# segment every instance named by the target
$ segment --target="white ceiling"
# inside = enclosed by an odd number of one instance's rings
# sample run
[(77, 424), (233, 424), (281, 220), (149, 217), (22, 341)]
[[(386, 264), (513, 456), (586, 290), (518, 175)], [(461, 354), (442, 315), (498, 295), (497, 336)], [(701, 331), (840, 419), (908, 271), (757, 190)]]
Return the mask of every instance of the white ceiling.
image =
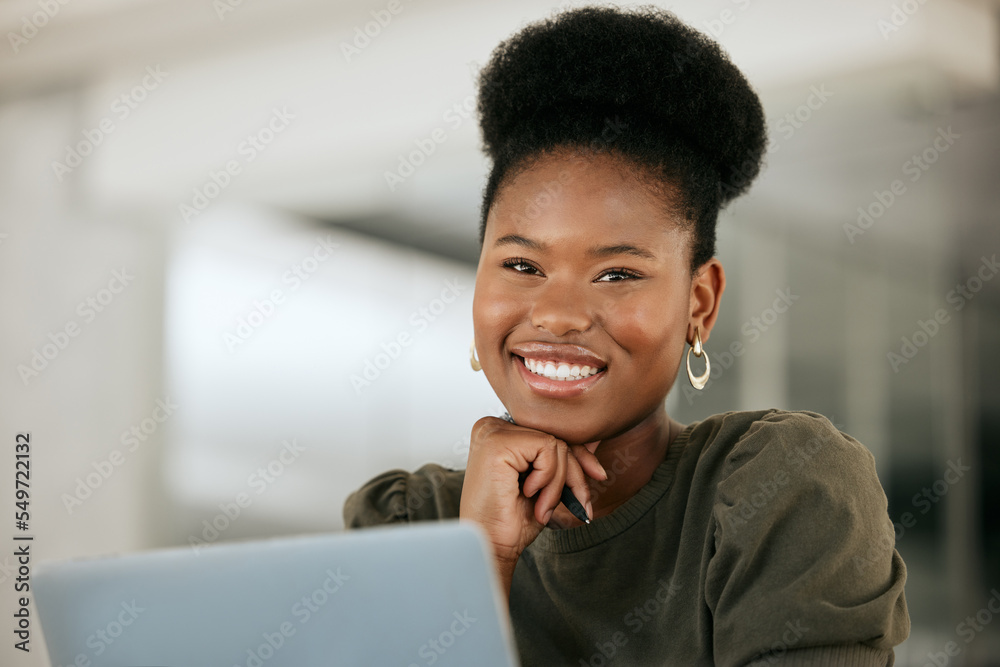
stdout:
[[(92, 0), (66, 3), (14, 56), (9, 48), (0, 59), (0, 102), (30, 95), (74, 95), (79, 107), (79, 127), (65, 128), (67, 145), (108, 117), (116, 128), (68, 179), (98, 208), (138, 203), (176, 209), (231, 159), (243, 166), (222, 196), (268, 204), (330, 220), (392, 219), (468, 243), (474, 242), (479, 199), (486, 171), (474, 115), (459, 121), (448, 110), (474, 100), (474, 73), (501, 39), (555, 9), (584, 3), (402, 1), (402, 10), (348, 63), (341, 47), (388, 2), (280, 1), (244, 0), (222, 16), (206, 0)], [(772, 126), (807, 100), (811, 86), (825, 85), (836, 94), (769, 159), (769, 169), (753, 192), (756, 202), (774, 201), (811, 219), (824, 219), (823, 203), (836, 193), (862, 198), (932, 136), (935, 122), (994, 97), (998, 80), (996, 4), (940, 0), (922, 5), (894, 31), (886, 32), (894, 1), (840, 0), (835, 3), (738, 0), (688, 1), (662, 4), (699, 29), (713, 33), (760, 92)], [(384, 174), (438, 126), (447, 136), (415, 174), (391, 192)], [(247, 136), (264, 128), (275, 108), (286, 108), (295, 119), (252, 164), (237, 149)], [(147, 66), (158, 66), (169, 75), (125, 120), (114, 117), (111, 102), (141, 81)], [(36, 0), (0, 3), (0, 29), (16, 31), (40, 9)]]

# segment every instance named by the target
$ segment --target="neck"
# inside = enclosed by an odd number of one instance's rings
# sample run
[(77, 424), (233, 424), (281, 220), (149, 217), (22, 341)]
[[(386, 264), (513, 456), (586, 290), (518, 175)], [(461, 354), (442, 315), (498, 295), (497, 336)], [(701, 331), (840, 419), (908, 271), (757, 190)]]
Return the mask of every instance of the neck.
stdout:
[(667, 415), (665, 407), (661, 402), (661, 406), (641, 422), (622, 434), (601, 442), (594, 453), (608, 473), (608, 479), (604, 481), (588, 479), (595, 518), (608, 514), (631, 497), (648, 483), (656, 469), (664, 459), (669, 445), (684, 427)]

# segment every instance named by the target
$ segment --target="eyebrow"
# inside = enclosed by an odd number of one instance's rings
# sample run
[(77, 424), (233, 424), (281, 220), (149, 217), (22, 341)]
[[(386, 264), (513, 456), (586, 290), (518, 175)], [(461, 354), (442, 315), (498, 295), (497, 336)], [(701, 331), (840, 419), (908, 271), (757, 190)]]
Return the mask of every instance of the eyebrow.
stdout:
[[(598, 258), (622, 255), (628, 255), (656, 261), (656, 257), (649, 251), (630, 244), (617, 244), (615, 245), (593, 247), (587, 251), (587, 255)], [(499, 238), (494, 244), (494, 247), (509, 245), (514, 245), (541, 252), (547, 249), (547, 245), (531, 239), (515, 234), (509, 234)]]

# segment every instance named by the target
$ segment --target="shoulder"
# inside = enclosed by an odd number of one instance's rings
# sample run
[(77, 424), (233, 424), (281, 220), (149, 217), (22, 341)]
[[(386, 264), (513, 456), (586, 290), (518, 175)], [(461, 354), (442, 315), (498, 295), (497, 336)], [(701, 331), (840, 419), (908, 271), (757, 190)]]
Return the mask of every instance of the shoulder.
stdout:
[(343, 508), (344, 528), (356, 528), (390, 523), (457, 518), (465, 471), (445, 467), (432, 463), (428, 463), (413, 471), (395, 469), (384, 472), (372, 478), (347, 496)]
[(795, 472), (800, 476), (819, 475), (826, 478), (839, 471), (869, 476), (875, 472), (875, 461), (870, 451), (852, 436), (844, 433), (826, 417), (813, 411), (770, 410), (736, 411), (717, 414), (695, 424), (689, 436), (689, 441), (697, 444), (703, 464), (717, 468), (718, 479), (724, 483), (724, 490), (763, 475), (771, 479), (777, 475), (779, 482), (791, 482), (785, 478)]
[(748, 643), (720, 642), (716, 647), (720, 655), (746, 660), (770, 649), (770, 643), (756, 644), (752, 638), (780, 641), (789, 621), (802, 623), (809, 635), (797, 639), (798, 647), (845, 647), (860, 644), (883, 655), (907, 636), (910, 626), (903, 592), (906, 569), (894, 547), (894, 530), (887, 511), (887, 500), (876, 473), (874, 457), (866, 447), (815, 412), (771, 410), (748, 413), (727, 413), (709, 418), (715, 438), (705, 440), (701, 455), (711, 459), (716, 482), (705, 594), (722, 636), (741, 637)]
[(872, 533), (884, 530), (887, 519), (887, 501), (876, 471), (875, 459), (869, 450), (855, 438), (843, 432), (823, 415), (808, 411), (768, 410), (724, 413), (704, 421), (713, 427), (713, 435), (702, 444), (701, 455), (713, 469), (715, 481), (715, 517), (718, 523), (717, 538), (735, 537), (734, 532), (753, 523), (753, 530), (765, 529), (763, 522), (790, 524), (792, 518), (807, 522), (820, 521), (827, 526), (832, 519), (844, 519), (839, 527), (867, 525)]

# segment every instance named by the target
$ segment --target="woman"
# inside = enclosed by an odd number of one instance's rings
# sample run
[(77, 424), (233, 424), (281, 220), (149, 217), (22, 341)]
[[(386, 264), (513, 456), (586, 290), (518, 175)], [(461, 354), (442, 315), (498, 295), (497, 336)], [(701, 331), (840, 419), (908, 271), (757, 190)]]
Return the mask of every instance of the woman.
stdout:
[[(904, 594), (905, 567), (896, 550), (885, 498), (869, 451), (818, 413), (769, 410), (718, 414), (685, 426), (667, 416), (664, 402), (683, 362), (690, 383), (701, 390), (709, 373), (705, 352), (727, 280), (715, 253), (715, 224), (720, 208), (747, 189), (759, 170), (767, 139), (762, 108), (750, 85), (717, 45), (662, 10), (575, 9), (527, 27), (499, 46), (480, 75), (479, 115), (486, 150), (494, 163), (484, 192), (480, 230), (482, 249), (475, 283), (473, 368), (482, 370), (512, 418), (483, 417), (473, 426), (467, 468), (457, 471), (429, 463), (413, 473), (397, 469), (378, 476), (348, 498), (343, 511), (347, 527), (456, 517), (479, 523), (490, 540), (523, 665), (742, 665), (747, 664), (888, 665), (910, 629)], [(580, 521), (560, 500), (565, 485), (583, 505), (591, 522)]]

